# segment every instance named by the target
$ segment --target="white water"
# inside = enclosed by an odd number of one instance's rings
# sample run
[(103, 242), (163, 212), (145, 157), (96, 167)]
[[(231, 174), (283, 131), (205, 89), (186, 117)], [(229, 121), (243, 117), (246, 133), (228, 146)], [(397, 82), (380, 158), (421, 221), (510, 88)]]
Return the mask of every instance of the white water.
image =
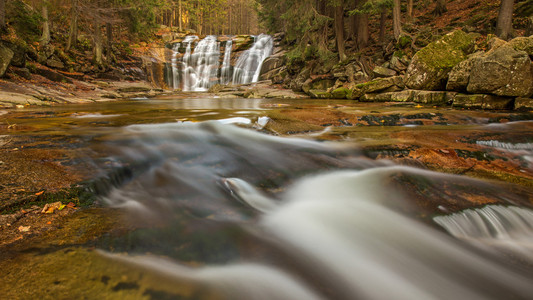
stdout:
[(256, 40), (250, 49), (246, 50), (238, 59), (234, 69), (233, 80), (233, 84), (245, 84), (258, 81), (262, 64), (265, 59), (272, 54), (273, 46), (273, 40), (271, 36), (262, 34), (256, 37)]
[(223, 85), (226, 85), (230, 83), (232, 71), (231, 66), (232, 41), (233, 40), (228, 40), (226, 43), (225, 47), (225, 51), (221, 73), (220, 83)]
[[(173, 53), (171, 61), (171, 75), (169, 79), (169, 86), (175, 89), (181, 89), (184, 91), (206, 91), (212, 86), (218, 83), (225, 85), (232, 83), (235, 84), (244, 84), (258, 81), (263, 61), (272, 53), (273, 45), (272, 36), (261, 34), (257, 38), (251, 48), (243, 52), (237, 61), (235, 67), (231, 66), (231, 59), (233, 42), (229, 39), (226, 43), (221, 68), (220, 65), (220, 42), (218, 42), (216, 36), (209, 36), (199, 41), (197, 36), (187, 36), (182, 43), (178, 43), (173, 46)], [(179, 51), (181, 47), (185, 47), (185, 52), (180, 62), (178, 62)], [(192, 46), (197, 43), (195, 47)]]
[[(389, 163), (367, 160), (357, 151), (333, 144), (263, 135), (253, 131), (213, 122), (199, 123), (136, 125), (128, 126), (122, 136), (131, 138), (123, 147), (123, 159), (127, 162), (150, 163), (149, 168), (130, 183), (113, 191), (105, 200), (112, 205), (134, 207), (145, 215), (162, 220), (182, 210), (195, 216), (191, 221), (236, 226), (249, 238), (262, 241), (253, 243), (260, 255), (230, 260), (223, 264), (205, 264), (200, 267), (184, 267), (184, 262), (147, 255), (114, 255), (110, 256), (178, 281), (192, 281), (210, 287), (228, 299), (529, 299), (533, 291), (530, 273), (525, 275), (507, 263), (506, 257), (498, 252), (492, 253), (493, 243), (486, 243), (482, 248), (483, 255), (454, 238), (456, 231), (474, 240), (493, 230), (464, 230), (478, 224), (476, 215), (497, 213), (506, 216), (494, 218), (486, 224), (498, 224), (496, 232), (514, 242), (523, 243), (533, 237), (533, 218), (527, 209), (491, 207), (485, 211), (439, 217), (447, 222), (434, 220), (440, 224), (456, 224), (455, 219), (467, 219), (463, 224), (449, 226), (452, 237), (433, 228), (412, 217), (427, 214), (410, 195), (425, 196), (424, 203), (430, 205), (434, 202), (445, 208), (461, 202), (461, 193), (481, 193), (498, 201), (517, 201), (522, 198), (505, 187), (472, 179), (393, 165)], [(319, 174), (309, 175), (309, 170), (318, 170)], [(182, 245), (167, 245), (172, 249)], [(281, 189), (285, 192), (272, 192)]]
[(499, 250), (518, 256), (533, 263), (533, 210), (525, 208), (516, 207), (512, 206), (506, 207), (498, 205), (490, 205), (485, 207), (476, 209), (469, 209), (462, 212), (446, 216), (435, 217), (434, 221), (440, 225), (452, 235), (458, 238), (466, 240), (478, 246), (487, 246), (494, 247)]

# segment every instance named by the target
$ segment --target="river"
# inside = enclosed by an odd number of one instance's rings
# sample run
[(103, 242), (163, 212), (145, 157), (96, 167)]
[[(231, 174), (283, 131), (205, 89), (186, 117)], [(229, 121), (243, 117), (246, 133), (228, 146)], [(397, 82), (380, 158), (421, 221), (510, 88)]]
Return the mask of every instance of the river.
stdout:
[(2, 251), (0, 299), (261, 299), (530, 299), (533, 292), (533, 228), (532, 191), (533, 123), (530, 114), (482, 112), (397, 105), (363, 104), (347, 101), (201, 98), (197, 96), (186, 98), (141, 99), (85, 105), (30, 108), (6, 112), (2, 138), (12, 140), (9, 149), (38, 149), (69, 154), (53, 160), (80, 178), (98, 203), (65, 217), (62, 226)]

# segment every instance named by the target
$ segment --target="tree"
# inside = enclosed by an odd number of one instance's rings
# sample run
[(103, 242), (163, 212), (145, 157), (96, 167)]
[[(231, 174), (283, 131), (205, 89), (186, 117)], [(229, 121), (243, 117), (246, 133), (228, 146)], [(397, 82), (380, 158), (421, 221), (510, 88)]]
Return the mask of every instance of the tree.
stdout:
[(435, 16), (439, 16), (447, 12), (446, 4), (446, 0), (436, 0), (436, 6), (434, 10), (433, 9), (433, 13)]
[(334, 24), (337, 49), (340, 61), (346, 60), (345, 48), (344, 25), (344, 0), (337, 0), (332, 3), (334, 10)]
[(78, 4), (79, 4), (78, 0), (71, 0), (71, 20), (69, 32), (69, 36), (67, 42), (67, 44), (65, 50), (68, 51), (73, 47), (75, 47), (77, 42), (78, 34), (78, 22), (79, 8)]
[(42, 4), (42, 16), (43, 20), (42, 29), (42, 35), (40, 41), (41, 45), (45, 45), (49, 44), (51, 38), (50, 27), (49, 17), (48, 6), (49, 4), (47, 0), (44, 0)]
[(501, 3), (497, 21), (496, 28), (496, 35), (502, 39), (506, 40), (511, 38), (512, 28), (513, 7), (514, 1), (512, 0), (502, 0)]
[(4, 30), (6, 26), (5, 15), (5, 1), (7, 0), (0, 0), (0, 31)]
[(393, 31), (394, 37), (397, 41), (398, 40), (402, 32), (401, 27), (401, 13), (400, 0), (394, 0), (393, 9)]
[(413, 17), (413, 0), (407, 0), (407, 21), (410, 22), (412, 21)]

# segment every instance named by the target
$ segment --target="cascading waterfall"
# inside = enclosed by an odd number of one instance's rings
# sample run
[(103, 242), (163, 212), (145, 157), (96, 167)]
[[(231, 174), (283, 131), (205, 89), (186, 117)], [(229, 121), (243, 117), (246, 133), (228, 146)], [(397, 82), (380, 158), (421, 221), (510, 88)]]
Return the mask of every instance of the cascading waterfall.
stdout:
[[(206, 91), (212, 86), (218, 83), (225, 85), (230, 84), (244, 84), (257, 82), (259, 77), (262, 64), (265, 59), (272, 53), (273, 47), (273, 40), (271, 36), (262, 34), (257, 36), (251, 48), (243, 52), (237, 60), (235, 67), (231, 66), (231, 61), (233, 42), (231, 39), (226, 42), (224, 52), (224, 56), (222, 62), (222, 67), (220, 67), (220, 43), (215, 36), (209, 36), (199, 41), (197, 36), (188, 36), (180, 43), (174, 44), (171, 65), (171, 77), (169, 75), (168, 86), (175, 89), (181, 89), (184, 91)], [(185, 49), (180, 64), (178, 58), (184, 47)], [(197, 43), (194, 48), (194, 43)]]
[(232, 44), (232, 40), (228, 40), (226, 43), (225, 48), (225, 53), (223, 61), (223, 63), (221, 71), (221, 76), (220, 83), (224, 85), (225, 85), (229, 84), (231, 77), (231, 65), (230, 60), (231, 62)]
[(262, 34), (256, 38), (256, 40), (250, 49), (244, 52), (239, 58), (235, 66), (233, 77), (233, 84), (245, 84), (258, 81), (262, 64), (267, 57), (271, 55), (273, 48), (273, 40), (271, 36)]

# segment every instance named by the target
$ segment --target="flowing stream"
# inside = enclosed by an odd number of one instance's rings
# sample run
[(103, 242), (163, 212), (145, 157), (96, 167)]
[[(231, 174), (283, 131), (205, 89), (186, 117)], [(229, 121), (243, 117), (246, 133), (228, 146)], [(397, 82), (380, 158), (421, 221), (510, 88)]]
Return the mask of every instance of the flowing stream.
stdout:
[[(47, 124), (40, 127), (48, 138), (62, 128), (86, 142), (92, 156), (84, 158), (95, 168), (94, 176), (100, 182), (98, 194), (105, 205), (126, 213), (135, 228), (117, 235), (101, 237), (86, 250), (85, 246), (75, 246), (69, 252), (49, 249), (32, 259), (35, 263), (57, 253), (90, 262), (87, 272), (76, 269), (85, 262), (70, 262), (72, 269), (48, 275), (60, 283), (71, 272), (76, 272), (75, 277), (96, 279), (73, 290), (53, 289), (51, 296), (80, 295), (102, 299), (443, 299), (530, 299), (533, 294), (533, 211), (530, 205), (532, 192), (509, 185), (397, 165), (390, 161), (370, 158), (353, 140), (338, 142), (317, 140), (316, 136), (282, 137), (267, 131), (269, 124), (276, 121), (268, 117), (274, 100), (248, 99), (206, 99), (157, 100), (79, 107), (84, 113), (58, 109), (48, 114)], [(39, 120), (21, 117), (18, 123), (28, 126)], [(483, 205), (472, 204), (471, 199), (485, 199)], [(470, 124), (489, 133), (493, 128)], [(417, 129), (402, 126), (406, 133)], [(302, 100), (287, 105), (302, 106)]]

